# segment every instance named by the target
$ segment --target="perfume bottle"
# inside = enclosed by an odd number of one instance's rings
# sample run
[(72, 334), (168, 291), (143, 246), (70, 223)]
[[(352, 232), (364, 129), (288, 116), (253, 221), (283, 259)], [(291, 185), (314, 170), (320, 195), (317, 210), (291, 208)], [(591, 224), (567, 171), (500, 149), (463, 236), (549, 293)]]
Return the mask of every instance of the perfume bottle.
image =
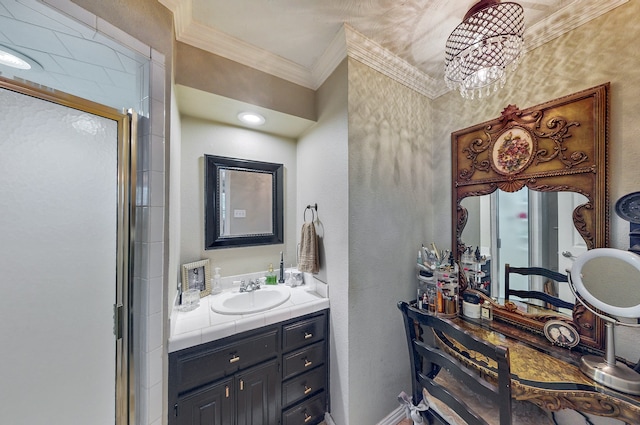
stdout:
[(483, 304), (481, 306), (481, 318), (485, 320), (489, 321), (493, 320), (493, 314), (492, 305), (489, 301), (485, 300)]

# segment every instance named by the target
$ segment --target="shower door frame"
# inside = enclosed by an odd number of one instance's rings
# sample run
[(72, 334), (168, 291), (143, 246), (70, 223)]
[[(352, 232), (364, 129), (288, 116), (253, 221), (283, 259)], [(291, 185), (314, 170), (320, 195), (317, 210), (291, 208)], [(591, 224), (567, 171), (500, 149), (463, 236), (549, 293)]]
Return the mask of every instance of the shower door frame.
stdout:
[(123, 113), (113, 108), (56, 90), (44, 90), (18, 81), (10, 80), (0, 76), (0, 87), (24, 95), (47, 101), (115, 121), (117, 125), (118, 141), (117, 211), (116, 286), (114, 305), (114, 335), (116, 341), (114, 389), (115, 393), (115, 425), (127, 425), (135, 422), (135, 377), (133, 343), (130, 339), (134, 328), (133, 313), (133, 290), (134, 252), (136, 181), (136, 155), (137, 115), (133, 112)]

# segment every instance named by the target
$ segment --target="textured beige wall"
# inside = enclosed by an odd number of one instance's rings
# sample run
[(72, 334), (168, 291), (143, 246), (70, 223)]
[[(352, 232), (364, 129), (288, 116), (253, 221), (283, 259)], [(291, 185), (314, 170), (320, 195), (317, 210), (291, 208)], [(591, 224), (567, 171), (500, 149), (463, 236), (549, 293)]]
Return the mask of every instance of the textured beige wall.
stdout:
[(447, 183), (447, 177), (433, 178), (431, 172), (433, 154), (430, 142), (431, 137), (432, 117), (429, 99), (350, 58), (349, 63), (349, 295), (349, 424), (376, 424), (397, 406), (396, 397), (400, 390), (409, 390), (408, 367), (398, 367), (400, 361), (407, 359), (405, 339), (399, 312), (396, 307), (397, 300), (415, 299), (415, 261), (419, 247), (432, 241), (431, 224), (433, 220), (431, 194), (434, 186)]
[(282, 79), (183, 43), (177, 43), (175, 69), (176, 83), (233, 99), (311, 120), (316, 120), (315, 101), (315, 92), (310, 89), (300, 86)]

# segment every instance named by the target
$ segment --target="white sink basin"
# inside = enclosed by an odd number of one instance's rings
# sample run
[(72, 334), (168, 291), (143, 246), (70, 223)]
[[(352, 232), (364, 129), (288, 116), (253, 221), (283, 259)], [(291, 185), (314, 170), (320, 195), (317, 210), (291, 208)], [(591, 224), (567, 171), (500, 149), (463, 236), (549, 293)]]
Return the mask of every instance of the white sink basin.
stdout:
[(254, 313), (268, 310), (276, 307), (287, 301), (290, 297), (290, 287), (279, 285), (277, 286), (263, 286), (259, 289), (251, 292), (228, 292), (213, 296), (211, 303), (211, 309), (217, 313), (231, 315), (237, 315)]

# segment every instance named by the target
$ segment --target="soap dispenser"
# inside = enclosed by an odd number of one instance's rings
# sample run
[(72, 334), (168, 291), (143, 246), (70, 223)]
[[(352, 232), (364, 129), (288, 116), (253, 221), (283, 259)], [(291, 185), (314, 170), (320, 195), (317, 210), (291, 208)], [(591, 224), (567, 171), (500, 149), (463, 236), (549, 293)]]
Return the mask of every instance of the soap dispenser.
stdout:
[(215, 271), (212, 288), (212, 294), (218, 294), (222, 292), (221, 280), (220, 271), (220, 267), (215, 267), (214, 271)]
[(275, 271), (274, 273), (273, 265), (274, 264), (270, 263), (267, 274), (266, 275), (266, 284), (269, 285), (276, 285), (277, 283), (277, 277)]

